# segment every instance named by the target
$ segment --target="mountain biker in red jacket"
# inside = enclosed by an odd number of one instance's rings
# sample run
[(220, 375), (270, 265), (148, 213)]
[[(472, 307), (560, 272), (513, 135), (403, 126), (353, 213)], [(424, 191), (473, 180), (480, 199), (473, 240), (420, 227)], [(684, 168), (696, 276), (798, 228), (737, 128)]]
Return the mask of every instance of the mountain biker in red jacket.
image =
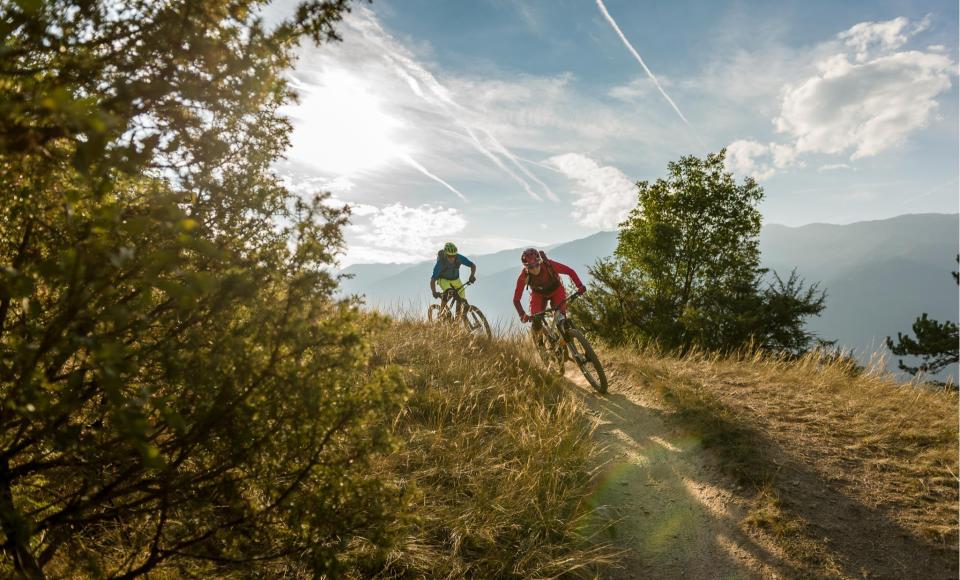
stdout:
[[(517, 280), (513, 301), (522, 322), (533, 321), (532, 329), (535, 341), (540, 342), (541, 318), (532, 318), (532, 315), (542, 312), (546, 307), (559, 305), (560, 312), (566, 313), (566, 293), (559, 276), (561, 274), (567, 275), (575, 284), (578, 294), (585, 293), (585, 286), (572, 268), (558, 262), (547, 259), (544, 253), (530, 247), (522, 252), (521, 258), (524, 268)], [(530, 317), (524, 312), (521, 300), (525, 285), (530, 288)]]

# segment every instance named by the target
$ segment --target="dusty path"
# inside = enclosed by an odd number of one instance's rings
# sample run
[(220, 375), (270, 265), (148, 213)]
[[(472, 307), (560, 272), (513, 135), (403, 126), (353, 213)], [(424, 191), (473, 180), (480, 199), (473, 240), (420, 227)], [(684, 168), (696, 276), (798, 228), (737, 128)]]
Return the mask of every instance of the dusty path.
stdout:
[(593, 497), (595, 506), (612, 512), (618, 523), (601, 538), (625, 550), (624, 567), (608, 577), (617, 579), (640, 578), (684, 578), (709, 579), (782, 577), (773, 563), (782, 561), (773, 547), (759, 545), (737, 528), (745, 508), (734, 492), (734, 484), (722, 475), (696, 439), (668, 425), (662, 410), (644, 397), (639, 389), (611, 380), (610, 394), (597, 396), (573, 365), (567, 365), (566, 377), (597, 423), (597, 437), (605, 449), (607, 464), (602, 480)]

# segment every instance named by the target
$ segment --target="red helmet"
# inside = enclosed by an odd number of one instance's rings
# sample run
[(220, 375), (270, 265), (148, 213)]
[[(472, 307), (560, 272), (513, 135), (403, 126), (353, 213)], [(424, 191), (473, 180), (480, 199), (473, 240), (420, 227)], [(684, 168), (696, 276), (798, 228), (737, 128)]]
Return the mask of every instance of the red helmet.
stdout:
[(530, 265), (534, 266), (540, 263), (541, 259), (538, 251), (534, 248), (526, 248), (522, 253), (521, 257), (521, 261), (525, 266)]

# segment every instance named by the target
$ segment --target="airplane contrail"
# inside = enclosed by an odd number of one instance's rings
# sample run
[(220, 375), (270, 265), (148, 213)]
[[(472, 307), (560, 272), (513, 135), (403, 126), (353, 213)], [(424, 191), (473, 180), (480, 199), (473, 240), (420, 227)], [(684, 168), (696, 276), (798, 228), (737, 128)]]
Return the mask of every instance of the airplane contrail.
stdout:
[(660, 92), (687, 126), (693, 129), (689, 122), (671, 98), (662, 87), (657, 79), (647, 66), (641, 57), (626, 37), (608, 11), (602, 0), (596, 0), (597, 5), (606, 19), (619, 36), (622, 41), (635, 58), (640, 64)]
[(541, 180), (520, 163), (518, 157), (504, 147), (488, 130), (483, 129), (484, 132), (499, 152), (506, 157), (516, 166), (520, 169), (522, 173), (540, 185), (552, 201), (559, 201), (559, 199), (549, 187)]
[[(521, 185), (528, 194), (538, 201), (542, 201), (541, 197), (532, 189), (528, 183), (505, 165), (502, 160), (485, 146), (471, 127), (456, 114), (454, 110), (464, 111), (464, 108), (454, 101), (449, 95), (448, 91), (427, 71), (411, 60), (384, 47), (385, 51), (384, 55), (388, 60), (392, 60), (395, 68), (402, 70), (401, 76), (406, 79), (416, 94), (431, 104), (443, 108), (447, 113), (467, 134), (475, 149), (489, 159), (498, 167), (514, 180)], [(492, 142), (499, 146), (498, 150), (507, 151), (494, 137), (490, 136)], [(430, 93), (429, 97), (414, 77), (418, 77)]]
[(469, 203), (469, 200), (459, 191), (447, 182), (441, 178), (432, 173), (408, 154), (404, 154), (400, 156), (404, 161), (428, 177), (438, 182), (457, 195), (462, 200)]
[[(384, 58), (393, 65), (394, 70), (407, 82), (413, 92), (432, 105), (441, 107), (467, 134), (472, 145), (506, 174), (523, 187), (526, 193), (538, 201), (543, 200), (521, 176), (513, 171), (488, 147), (480, 139), (473, 128), (462, 118), (462, 114), (471, 112), (452, 99), (449, 92), (433, 75), (414, 60), (392, 49), (384, 40), (388, 35), (376, 21), (368, 19), (365, 21), (353, 23), (366, 37), (379, 45), (383, 52)], [(552, 201), (559, 200), (549, 187), (519, 163), (515, 156), (488, 130), (480, 128), (493, 145), (493, 149), (505, 157), (518, 167), (521, 172), (542, 187)]]
[(551, 171), (557, 173), (564, 173), (557, 168), (550, 165), (523, 157), (517, 156), (518, 159), (526, 163), (540, 167)]

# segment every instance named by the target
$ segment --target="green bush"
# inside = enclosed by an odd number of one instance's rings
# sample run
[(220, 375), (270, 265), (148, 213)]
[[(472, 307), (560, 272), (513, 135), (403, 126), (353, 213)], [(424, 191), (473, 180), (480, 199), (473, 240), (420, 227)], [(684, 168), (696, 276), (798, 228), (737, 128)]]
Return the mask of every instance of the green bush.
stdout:
[(65, 0), (0, 4), (0, 87), (0, 301), (0, 525), (4, 575), (130, 576), (161, 567), (199, 575), (236, 569), (257, 573), (318, 575), (336, 570), (338, 555), (354, 536), (379, 537), (401, 501), (391, 485), (370, 476), (365, 464), (372, 453), (390, 448), (389, 416), (396, 414), (406, 392), (394, 370), (366, 374), (367, 346), (353, 306), (332, 299), (336, 283), (326, 271), (340, 245), (345, 212), (293, 197), (269, 168), (286, 146), (290, 125), (276, 111), (293, 96), (281, 76), (300, 37), (330, 38), (346, 2), (307, 2), (292, 19), (267, 32), (254, 14), (261, 2), (239, 0), (96, 2)]
[(667, 350), (684, 352), (693, 347), (711, 350), (730, 351), (752, 346), (798, 354), (806, 350), (816, 338), (803, 328), (806, 317), (818, 315), (825, 306), (825, 296), (815, 285), (807, 287), (795, 271), (786, 280), (760, 267), (759, 236), (762, 216), (757, 208), (764, 192), (751, 177), (738, 185), (725, 167), (725, 150), (702, 159), (690, 155), (668, 164), (668, 175), (653, 182), (642, 181), (637, 184), (638, 205), (620, 225), (617, 250), (612, 258), (601, 259), (592, 269), (592, 291), (571, 307), (580, 325), (613, 343), (654, 343)]

